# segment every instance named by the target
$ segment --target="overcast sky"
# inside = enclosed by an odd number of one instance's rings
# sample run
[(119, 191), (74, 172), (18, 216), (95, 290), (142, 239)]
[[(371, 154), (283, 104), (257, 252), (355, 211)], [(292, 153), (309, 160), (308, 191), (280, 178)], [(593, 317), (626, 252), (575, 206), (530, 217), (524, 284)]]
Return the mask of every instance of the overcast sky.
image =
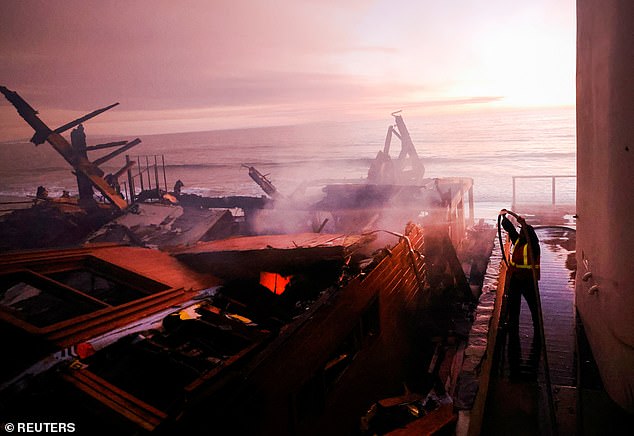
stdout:
[[(53, 128), (92, 110), (118, 101), (121, 105), (88, 124), (91, 133), (142, 134), (255, 126), (341, 119), (383, 118), (399, 108), (415, 115), (432, 111), (473, 110), (490, 107), (572, 105), (575, 98), (575, 0), (536, 0), (526, 1), (490, 0), (244, 0), (170, 1), (2, 0), (0, 6), (0, 83), (24, 97)], [(32, 132), (3, 97), (0, 102), (0, 140), (31, 137)]]

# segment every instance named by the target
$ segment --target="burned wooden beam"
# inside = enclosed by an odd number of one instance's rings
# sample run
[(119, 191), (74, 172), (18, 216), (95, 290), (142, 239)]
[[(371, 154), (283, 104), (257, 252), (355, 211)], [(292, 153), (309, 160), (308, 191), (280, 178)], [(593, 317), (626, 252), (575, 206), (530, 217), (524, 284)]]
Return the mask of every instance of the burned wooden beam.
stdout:
[(42, 144), (52, 132), (50, 128), (42, 121), (37, 116), (38, 112), (32, 107), (15, 92), (10, 90), (4, 86), (0, 86), (0, 90), (8, 101), (11, 102), (18, 112), (18, 114), (35, 130), (35, 134), (30, 140), (36, 145)]
[(195, 206), (203, 208), (224, 208), (222, 209), (239, 208), (245, 210), (249, 210), (269, 208), (273, 208), (274, 202), (273, 200), (267, 197), (232, 196), (216, 197), (205, 197), (194, 194), (182, 194), (178, 197), (180, 205), (187, 206)]
[[(85, 156), (80, 153), (59, 133), (51, 129), (37, 116), (38, 112), (33, 108), (20, 96), (15, 92), (10, 90), (3, 86), (0, 86), (0, 91), (14, 106), (23, 119), (36, 131), (31, 140), (36, 145), (40, 144), (46, 141), (78, 172), (86, 176), (97, 190), (114, 205), (121, 210), (127, 208), (127, 203), (103, 178), (104, 173), (96, 164), (89, 161)], [(104, 108), (85, 116), (90, 118), (108, 109)], [(75, 120), (67, 125), (73, 124), (79, 120)]]
[(167, 418), (166, 413), (142, 401), (125, 391), (113, 385), (102, 378), (88, 371), (71, 371), (62, 375), (63, 379), (75, 386), (81, 391), (91, 396), (113, 410), (119, 413), (145, 430), (150, 431), (154, 430), (159, 424)]
[(93, 163), (95, 165), (100, 165), (110, 160), (120, 154), (121, 154), (142, 142), (138, 137), (128, 143), (122, 147), (100, 158), (96, 159)]
[(68, 123), (55, 129), (54, 132), (60, 134), (88, 120), (93, 118), (98, 115), (120, 104), (119, 103), (115, 103), (108, 106), (94, 111), (86, 115)]
[(260, 271), (287, 271), (304, 268), (318, 263), (329, 262), (343, 263), (346, 258), (373, 240), (375, 236), (331, 234), (302, 233), (298, 234), (254, 236), (241, 237), (198, 243), (196, 246), (172, 249), (172, 254), (180, 261), (195, 269), (210, 272), (224, 278), (245, 277), (254, 273), (259, 275)]
[(101, 144), (100, 144), (92, 146), (87, 146), (85, 149), (88, 151), (93, 151), (108, 148), (120, 146), (124, 145), (128, 142), (126, 141), (117, 141), (113, 142)]
[(278, 192), (277, 189), (269, 179), (268, 181), (267, 175), (262, 174), (254, 167), (243, 164), (242, 167), (247, 168), (249, 172), (249, 176), (261, 187), (264, 192), (272, 198), (277, 199), (283, 198), (283, 195)]
[(132, 161), (129, 161), (120, 169), (113, 174), (113, 176), (116, 180), (117, 179), (124, 173), (130, 169), (135, 165), (136, 165), (136, 162)]

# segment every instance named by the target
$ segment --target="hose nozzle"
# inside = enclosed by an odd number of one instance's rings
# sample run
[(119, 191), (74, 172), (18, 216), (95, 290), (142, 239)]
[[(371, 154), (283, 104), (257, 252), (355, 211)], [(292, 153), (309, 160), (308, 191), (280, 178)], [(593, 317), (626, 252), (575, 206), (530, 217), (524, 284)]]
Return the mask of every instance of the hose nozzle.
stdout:
[(519, 215), (512, 211), (507, 209), (501, 209), (499, 215), (503, 215), (508, 214), (516, 218), (517, 219), (521, 218), (520, 217)]

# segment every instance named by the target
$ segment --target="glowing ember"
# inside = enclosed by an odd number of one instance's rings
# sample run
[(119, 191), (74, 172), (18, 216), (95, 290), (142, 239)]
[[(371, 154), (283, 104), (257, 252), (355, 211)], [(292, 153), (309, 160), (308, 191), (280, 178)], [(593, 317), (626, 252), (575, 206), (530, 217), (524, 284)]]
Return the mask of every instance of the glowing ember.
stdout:
[(279, 295), (283, 293), (290, 280), (292, 276), (286, 277), (276, 273), (266, 272), (260, 272), (260, 284), (268, 289), (275, 294)]

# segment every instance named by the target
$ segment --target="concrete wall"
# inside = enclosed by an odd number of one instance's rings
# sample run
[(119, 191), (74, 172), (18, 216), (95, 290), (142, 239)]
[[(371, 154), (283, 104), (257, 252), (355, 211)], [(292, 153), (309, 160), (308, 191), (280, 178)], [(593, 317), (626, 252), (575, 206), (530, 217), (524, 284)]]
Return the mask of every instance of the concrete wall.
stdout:
[[(634, 158), (634, 0), (577, 0), (577, 152), (577, 208), (578, 214), (576, 303), (607, 392), (617, 403), (630, 412), (634, 411)], [(593, 274), (585, 281), (581, 279), (588, 270)]]

